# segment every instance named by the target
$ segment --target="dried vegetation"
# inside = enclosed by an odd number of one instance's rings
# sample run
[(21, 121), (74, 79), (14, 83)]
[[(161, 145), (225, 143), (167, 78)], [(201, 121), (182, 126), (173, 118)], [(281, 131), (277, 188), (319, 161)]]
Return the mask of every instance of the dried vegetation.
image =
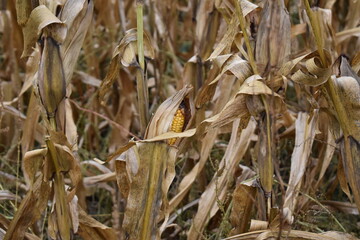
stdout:
[(308, 1), (272, 0), (256, 1), (240, 0), (138, 1), (63, 0), (43, 1), (21, 0), (0, 2), (0, 239), (108, 239), (238, 239), (357, 239), (360, 235), (360, 11), (360, 0)]

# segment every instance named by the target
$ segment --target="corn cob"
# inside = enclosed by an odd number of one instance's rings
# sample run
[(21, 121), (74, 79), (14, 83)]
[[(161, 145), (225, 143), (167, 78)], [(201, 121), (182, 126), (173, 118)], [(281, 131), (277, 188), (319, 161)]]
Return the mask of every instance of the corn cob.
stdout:
[[(185, 122), (185, 108), (180, 105), (179, 109), (176, 112), (173, 119), (170, 130), (171, 131), (178, 133), (182, 132)], [(168, 144), (171, 145), (175, 144), (177, 138), (173, 138), (168, 140)]]

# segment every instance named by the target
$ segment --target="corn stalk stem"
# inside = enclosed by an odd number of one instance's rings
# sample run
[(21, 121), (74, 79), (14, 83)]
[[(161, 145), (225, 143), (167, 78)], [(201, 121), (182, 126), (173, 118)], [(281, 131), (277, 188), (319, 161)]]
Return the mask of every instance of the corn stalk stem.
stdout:
[(257, 66), (256, 65), (254, 56), (253, 52), (248, 35), (246, 30), (247, 28), (245, 20), (239, 1), (235, 1), (236, 9), (237, 14), (239, 19), (240, 25), (243, 35), (245, 43), (247, 48), (247, 52), (249, 57), (249, 62), (251, 66), (254, 73), (254, 74), (258, 74)]
[(140, 238), (141, 240), (145, 240), (150, 239), (153, 231), (152, 227), (153, 228), (151, 220), (154, 213), (154, 203), (156, 200), (158, 187), (162, 182), (162, 175), (164, 164), (164, 160), (162, 153), (162, 145), (158, 143), (154, 145), (153, 155), (150, 159), (149, 173), (148, 184), (148, 191), (144, 213)]
[[(348, 118), (346, 109), (342, 102), (340, 97), (337, 92), (336, 87), (333, 81), (330, 77), (324, 85), (328, 95), (325, 95), (328, 99), (333, 105), (335, 109), (337, 115), (337, 119), (343, 132), (344, 140), (344, 146), (345, 160), (349, 166), (349, 169), (354, 169), (354, 164), (353, 160), (354, 154), (351, 149), (349, 137), (351, 136), (351, 131), (349, 128), (347, 117)], [(324, 66), (326, 66), (326, 60), (323, 48), (323, 43), (318, 19), (315, 17), (313, 12), (310, 7), (308, 0), (303, 0), (307, 14), (309, 18), (310, 22), (316, 42), (321, 61)], [(349, 176), (349, 183), (351, 187), (356, 187), (356, 183), (355, 183), (353, 178)], [(357, 194), (354, 194), (356, 204), (359, 209), (359, 199), (357, 199)]]
[[(239, 19), (240, 26), (242, 31), (245, 43), (247, 48), (247, 52), (249, 57), (249, 62), (251, 66), (254, 73), (255, 74), (259, 74), (254, 57), (254, 55), (246, 29), (247, 29), (246, 23), (239, 1), (235, 1), (235, 5), (237, 14)], [(270, 116), (269, 107), (266, 101), (265, 95), (262, 94), (261, 97), (262, 103), (264, 104), (266, 115), (267, 140), (267, 149), (268, 163), (272, 164), (272, 158), (271, 139), (271, 135)], [(268, 208), (267, 210), (268, 218), (270, 217), (271, 197), (270, 196), (267, 200), (267, 204)], [(273, 167), (268, 170), (272, 171)]]
[(148, 92), (147, 83), (145, 79), (145, 65), (144, 58), (143, 35), (143, 1), (138, 0), (137, 3), (136, 14), (137, 12), (137, 43), (138, 55), (139, 67), (136, 72), (137, 87), (138, 99), (138, 104), (140, 119), (140, 130), (142, 134), (144, 134), (148, 121), (149, 117), (148, 116)]
[[(325, 84), (325, 87), (334, 106), (338, 116), (337, 116), (340, 123), (342, 129), (346, 138), (349, 134), (349, 133), (345, 119), (347, 118), (345, 107), (343, 105), (340, 98), (336, 92), (336, 89), (333, 82), (330, 78)], [(307, 15), (308, 15), (315, 39), (322, 64), (325, 66), (326, 62), (326, 60), (323, 47), (323, 43), (319, 24), (318, 20), (311, 9), (308, 0), (303, 0), (303, 1)]]
[[(68, 219), (69, 213), (68, 213), (66, 193), (65, 190), (64, 177), (61, 172), (59, 158), (55, 146), (51, 140), (47, 137), (46, 142), (50, 156), (55, 168), (54, 187), (55, 196), (56, 202), (55, 208), (58, 220), (58, 227), (60, 231), (61, 238), (65, 240), (70, 239), (70, 227)], [(56, 130), (56, 123), (55, 128)]]

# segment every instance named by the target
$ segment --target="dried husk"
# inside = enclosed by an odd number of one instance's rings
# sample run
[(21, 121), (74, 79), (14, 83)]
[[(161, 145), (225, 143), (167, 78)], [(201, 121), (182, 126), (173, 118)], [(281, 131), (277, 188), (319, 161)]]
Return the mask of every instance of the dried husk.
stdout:
[(260, 73), (262, 73), (268, 68), (272, 68), (277, 69), (281, 67), (283, 63), (287, 61), (289, 57), (290, 53), (290, 45), (291, 27), (289, 13), (288, 13), (283, 0), (279, 1), (273, 1), (269, 0), (271, 1), (266, 1), (262, 14), (260, 25), (259, 25), (256, 43), (256, 62), (258, 66)]
[(38, 81), (39, 95), (42, 103), (46, 111), (48, 118), (54, 118), (57, 110), (61, 101), (65, 98), (66, 92), (66, 85), (64, 72), (62, 59), (60, 55), (60, 49), (59, 45), (53, 38), (49, 37), (45, 37), (41, 53), (41, 57), (39, 70), (38, 75)]

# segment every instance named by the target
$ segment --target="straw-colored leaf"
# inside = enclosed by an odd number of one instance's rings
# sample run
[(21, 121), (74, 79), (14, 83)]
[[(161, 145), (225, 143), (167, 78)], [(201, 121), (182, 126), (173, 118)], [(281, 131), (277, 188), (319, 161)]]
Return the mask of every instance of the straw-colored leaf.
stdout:
[[(309, 114), (301, 112), (299, 114), (295, 124), (296, 132), (295, 145), (294, 150), (292, 154), (291, 160), (291, 164), (290, 177), (288, 185), (289, 185), (285, 195), (284, 209), (289, 209), (291, 216), (294, 212), (296, 207), (296, 201), (301, 185), (302, 181), (310, 154), (316, 131), (315, 130), (317, 124), (318, 116), (318, 112), (316, 109), (311, 116)], [(292, 219), (289, 215), (287, 218)]]
[[(138, 66), (137, 59), (136, 60), (137, 52), (137, 33), (136, 29), (131, 29), (126, 32), (124, 37), (119, 44), (115, 49), (110, 64), (109, 69), (104, 79), (101, 84), (100, 89), (99, 97), (103, 100), (105, 95), (109, 90), (119, 73), (120, 63), (125, 67), (134, 66)], [(153, 59), (155, 55), (155, 52), (150, 37), (144, 31), (144, 56), (148, 58)]]
[(251, 141), (254, 130), (256, 125), (254, 121), (250, 121), (246, 129), (243, 130), (239, 128), (239, 120), (236, 120), (233, 124), (232, 136), (230, 140), (229, 145), (222, 160), (221, 160), (217, 174), (213, 178), (211, 182), (201, 196), (197, 213), (195, 216), (188, 234), (188, 239), (201, 239), (201, 234), (211, 217), (213, 217), (219, 209), (217, 202), (219, 200), (224, 201), (226, 195), (226, 191), (229, 186), (229, 180), (228, 176), (232, 176), (235, 166), (237, 166), (245, 153)]
[(70, 81), (77, 62), (80, 51), (82, 46), (88, 29), (92, 21), (93, 11), (93, 1), (81, 0), (75, 0), (71, 1), (67, 1), (63, 7), (59, 18), (62, 22), (66, 24), (68, 30), (67, 35), (62, 45), (61, 50), (61, 54), (63, 61), (64, 70), (66, 85), (68, 85)]
[(34, 46), (40, 35), (44, 31), (46, 31), (47, 35), (55, 40), (59, 44), (63, 43), (65, 39), (67, 31), (66, 25), (62, 23), (60, 19), (59, 19), (44, 5), (40, 5), (31, 11), (30, 17), (23, 29), (24, 33), (24, 49), (22, 57), (28, 57), (32, 53), (32, 49)]
[(43, 163), (45, 157), (47, 153), (47, 149), (45, 148), (41, 149), (39, 149), (30, 151), (25, 153), (23, 162), (24, 171), (26, 175), (29, 179), (30, 180), (30, 184), (33, 184), (37, 171), (41, 168), (40, 167)]
[(9, 226), (5, 235), (4, 240), (14, 240), (23, 239), (27, 228), (39, 218), (40, 218), (43, 211), (47, 207), (48, 198), (50, 194), (50, 183), (43, 180), (43, 175), (39, 175), (35, 181), (33, 185), (24, 198), (21, 203), (14, 217)]

